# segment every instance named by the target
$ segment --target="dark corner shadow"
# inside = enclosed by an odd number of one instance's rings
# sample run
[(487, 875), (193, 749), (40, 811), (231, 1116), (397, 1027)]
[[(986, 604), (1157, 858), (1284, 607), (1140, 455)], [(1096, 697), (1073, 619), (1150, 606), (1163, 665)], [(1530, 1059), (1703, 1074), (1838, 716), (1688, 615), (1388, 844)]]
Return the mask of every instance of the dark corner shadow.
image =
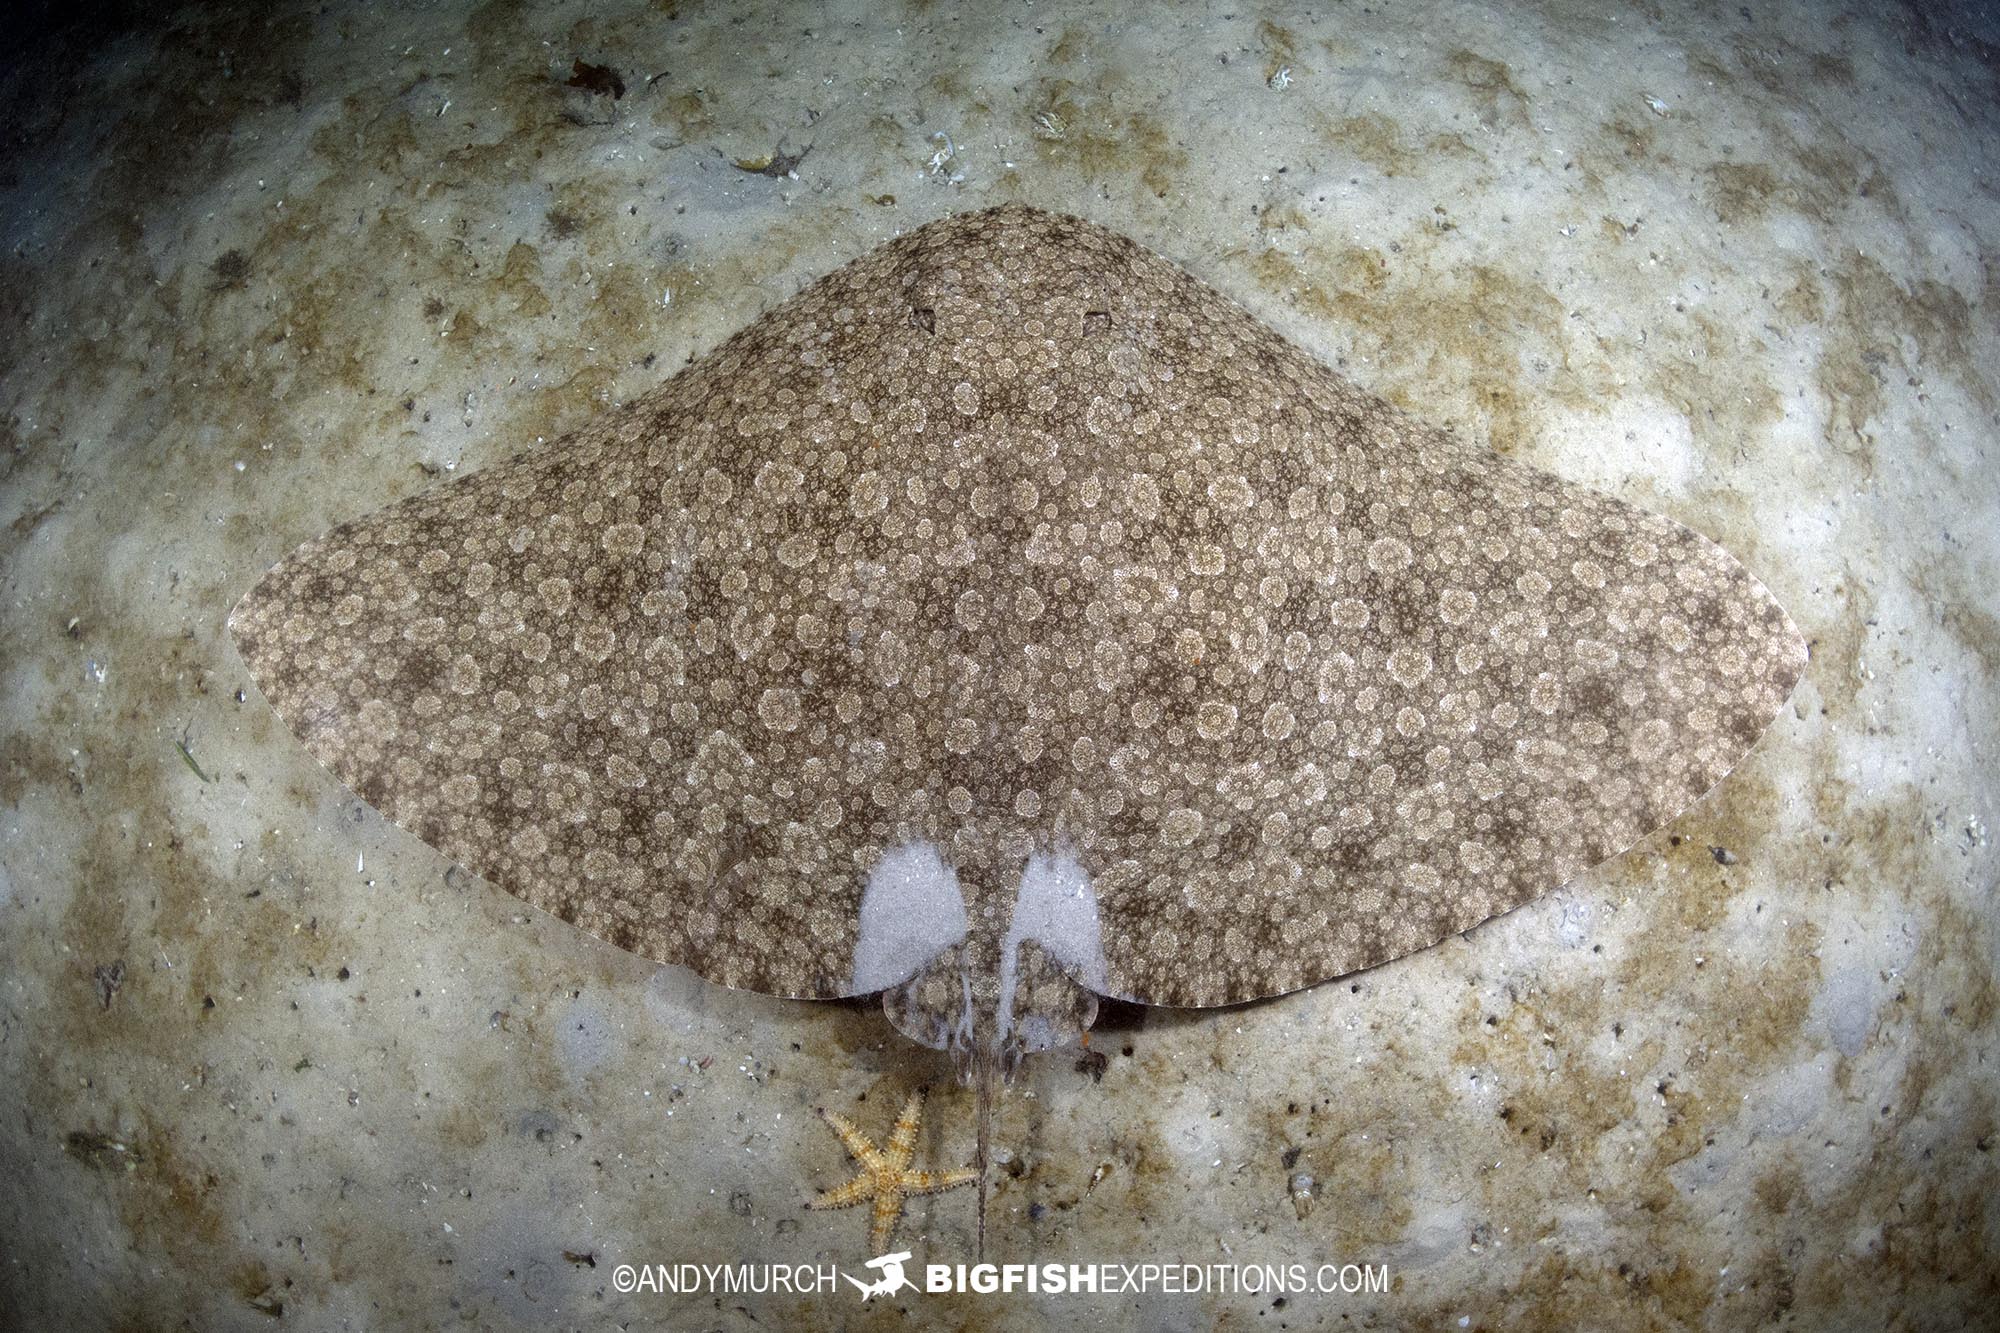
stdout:
[(130, 0), (20, 0), (8, 6), (8, 38), (0, 47), (0, 78), (39, 65), (46, 82), (59, 85), (75, 66), (94, 51), (127, 34), (149, 28), (161, 29), (173, 25), (175, 7)]

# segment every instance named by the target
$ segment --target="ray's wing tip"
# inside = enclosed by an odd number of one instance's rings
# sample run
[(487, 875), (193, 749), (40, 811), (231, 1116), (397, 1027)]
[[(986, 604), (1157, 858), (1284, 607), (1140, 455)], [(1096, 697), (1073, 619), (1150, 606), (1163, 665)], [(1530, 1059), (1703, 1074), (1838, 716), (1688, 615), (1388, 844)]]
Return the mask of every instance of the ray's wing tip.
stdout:
[(269, 575), (269, 570), (238, 597), (225, 618), (224, 629), (240, 660), (260, 687), (268, 665), (260, 651), (260, 641), (254, 627), (262, 612)]
[(250, 606), (256, 591), (255, 585), (239, 597), (225, 616), (224, 628), (229, 638), (237, 649), (239, 656), (244, 654), (244, 638)]
[(239, 596), (225, 617), (225, 629), (240, 658), (260, 685), (270, 665), (260, 634), (270, 628), (265, 622), (269, 618), (278, 573), (292, 563), (300, 547), (267, 566)]
[(1784, 665), (1782, 669), (1783, 693), (1788, 701), (1805, 677), (1811, 662), (1811, 644), (1798, 624), (1787, 615)]
[(1777, 662), (1776, 675), (1780, 709), (1790, 699), (1805, 676), (1811, 661), (1811, 642), (1798, 622), (1761, 580), (1756, 586), (1776, 620)]

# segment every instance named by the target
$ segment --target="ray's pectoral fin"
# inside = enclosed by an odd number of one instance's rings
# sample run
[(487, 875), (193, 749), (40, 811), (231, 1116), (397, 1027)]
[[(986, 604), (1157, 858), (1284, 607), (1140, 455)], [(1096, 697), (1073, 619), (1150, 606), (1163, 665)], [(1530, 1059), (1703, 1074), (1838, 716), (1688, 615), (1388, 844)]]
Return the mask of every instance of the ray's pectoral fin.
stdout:
[(1097, 898), (1091, 877), (1074, 854), (1062, 849), (1030, 855), (1021, 877), (1007, 935), (1003, 941), (997, 1011), (1003, 1063), (1008, 1070), (1024, 1054), (1056, 1048), (1081, 1038), (1097, 1015), (1097, 995), (1106, 987), (1106, 966)]
[(1063, 960), (1038, 940), (1028, 939), (1019, 942), (1014, 965), (1015, 984), (1006, 1023), (1012, 1039), (1007, 1050), (1013, 1059), (1079, 1042), (1095, 1020), (1100, 996), (1072, 979)]
[[(979, 1069), (990, 1065), (1009, 1077), (1023, 1056), (1078, 1041), (1095, 1018), (1106, 971), (1097, 905), (1089, 876), (1073, 856), (1060, 852), (1034, 854), (1026, 860), (1004, 932), (990, 916), (969, 930), (962, 915), (952, 923), (958, 937), (944, 947), (934, 947), (949, 936), (939, 929), (916, 946), (935, 948), (920, 965), (883, 989), (883, 1009), (894, 1026), (915, 1042), (951, 1052), (960, 1082), (971, 1082)], [(942, 883), (943, 875), (926, 871), (926, 883)], [(904, 947), (898, 958), (904, 961), (916, 950)]]
[(1015, 941), (1009, 964), (976, 967), (977, 949), (970, 943), (957, 945), (937, 955), (910, 980), (881, 992), (884, 1012), (894, 1027), (914, 1042), (951, 1053), (961, 1082), (971, 1082), (977, 1053), (991, 1050), (1004, 1074), (1011, 1075), (1021, 1057), (1080, 1041), (1096, 1018), (1100, 997), (1073, 977), (1065, 961), (1035, 938)]
[(969, 1051), (974, 1043), (976, 989), (971, 947), (961, 942), (934, 956), (906, 981), (882, 991), (883, 1010), (893, 1026), (910, 1040), (938, 1050)]

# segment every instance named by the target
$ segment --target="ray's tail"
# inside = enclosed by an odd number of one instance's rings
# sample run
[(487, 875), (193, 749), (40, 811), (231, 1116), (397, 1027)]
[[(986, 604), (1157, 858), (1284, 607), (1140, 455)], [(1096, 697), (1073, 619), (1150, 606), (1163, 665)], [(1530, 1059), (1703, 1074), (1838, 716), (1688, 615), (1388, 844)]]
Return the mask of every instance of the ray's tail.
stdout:
[(973, 1073), (976, 1099), (976, 1156), (978, 1200), (977, 1208), (976, 1261), (983, 1262), (986, 1227), (991, 1135), (995, 1098), (995, 1087), (999, 1074), (1000, 1057), (990, 1046), (983, 1046), (975, 1056)]

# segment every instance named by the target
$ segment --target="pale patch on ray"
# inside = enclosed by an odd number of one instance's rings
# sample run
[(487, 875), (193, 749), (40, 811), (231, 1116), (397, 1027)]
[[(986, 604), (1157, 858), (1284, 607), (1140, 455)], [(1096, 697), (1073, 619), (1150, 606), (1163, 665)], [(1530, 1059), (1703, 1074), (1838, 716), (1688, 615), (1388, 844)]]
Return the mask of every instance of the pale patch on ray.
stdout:
[(1048, 1050), (1070, 1035), (1043, 1015), (1031, 1012), (1016, 1020), (1016, 1003), (1020, 988), (1021, 946), (1031, 940), (1039, 945), (1080, 985), (1102, 994), (1108, 986), (1096, 898), (1088, 874), (1067, 850), (1055, 854), (1033, 853), (1027, 860), (1011, 913), (1008, 931), (1001, 944), (996, 1037), (1004, 1042), (1019, 1027), (1019, 1040), (1025, 1051)]
[(891, 849), (873, 866), (861, 898), (859, 928), (850, 987), (854, 993), (872, 993), (907, 981), (930, 960), (966, 939), (968, 925), (959, 883), (932, 845), (917, 844)]

